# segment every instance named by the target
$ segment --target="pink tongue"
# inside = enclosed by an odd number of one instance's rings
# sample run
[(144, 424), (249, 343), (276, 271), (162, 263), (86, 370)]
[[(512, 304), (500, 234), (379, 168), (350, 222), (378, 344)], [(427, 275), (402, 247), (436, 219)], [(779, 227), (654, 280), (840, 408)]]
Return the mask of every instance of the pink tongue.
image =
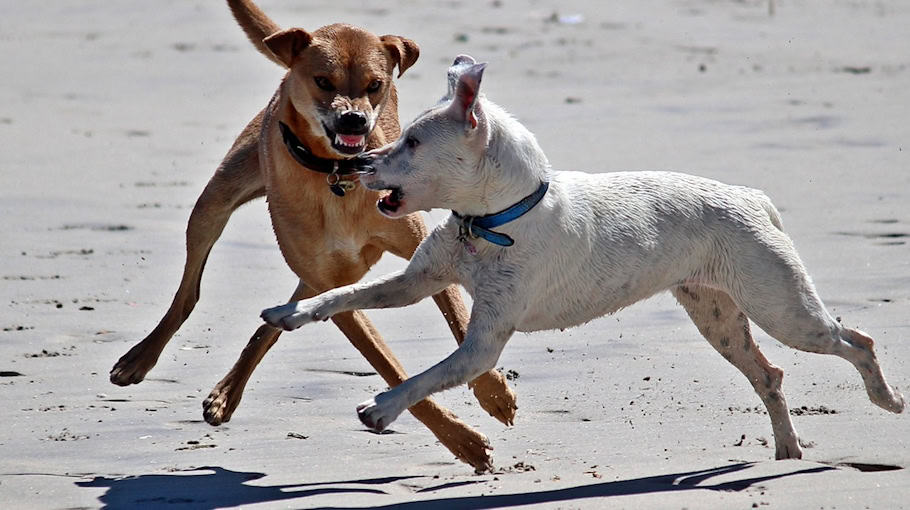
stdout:
[(346, 145), (352, 146), (356, 146), (361, 144), (363, 139), (363, 135), (348, 135), (338, 134), (338, 136), (342, 142)]

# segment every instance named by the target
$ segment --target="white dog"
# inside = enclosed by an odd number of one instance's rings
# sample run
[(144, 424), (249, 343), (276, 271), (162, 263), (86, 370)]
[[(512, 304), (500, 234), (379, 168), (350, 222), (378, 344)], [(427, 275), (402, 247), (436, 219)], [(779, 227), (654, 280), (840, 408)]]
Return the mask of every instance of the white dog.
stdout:
[(406, 306), (456, 283), (463, 285), (474, 299), (465, 343), (443, 361), (357, 407), (361, 422), (378, 431), (389, 425), (406, 409), (429, 395), (464, 383), (493, 368), (512, 333), (571, 327), (613, 312), (667, 289), (675, 296), (712, 346), (745, 375), (766, 406), (772, 423), (778, 459), (802, 457), (781, 387), (783, 371), (768, 362), (753, 340), (748, 319), (786, 345), (805, 351), (837, 355), (851, 362), (860, 373), (872, 403), (897, 414), (905, 408), (903, 396), (887, 384), (873, 350), (873, 340), (862, 332), (841, 326), (824, 308), (788, 236), (783, 233), (778, 212), (761, 191), (682, 174), (658, 172), (592, 174), (553, 171), (533, 135), (514, 118), (478, 94), (485, 65), (461, 55), (450, 70), (450, 98), (420, 115), (395, 142), (373, 152), (372, 174), (361, 177), (363, 184), (374, 190), (392, 190), (377, 206), (390, 218), (433, 208), (451, 209), (454, 214), (422, 243), (405, 270), (372, 282), (339, 288), (310, 299), (266, 310), (261, 315), (269, 324), (289, 330), (349, 310)]

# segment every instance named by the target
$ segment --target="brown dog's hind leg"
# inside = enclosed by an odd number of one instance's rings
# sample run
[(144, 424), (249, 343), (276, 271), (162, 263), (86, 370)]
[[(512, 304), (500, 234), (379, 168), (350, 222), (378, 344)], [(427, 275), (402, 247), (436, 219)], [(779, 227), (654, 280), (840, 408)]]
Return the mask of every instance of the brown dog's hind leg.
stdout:
[[(245, 387), (251, 375), (268, 351), (276, 342), (282, 331), (263, 323), (256, 331), (227, 375), (217, 383), (203, 403), (203, 416), (206, 422), (214, 426), (230, 421), (232, 415), (241, 401)], [(291, 302), (316, 296), (316, 292), (301, 280), (291, 298)]]
[(119, 359), (110, 372), (111, 383), (123, 386), (141, 382), (157, 361), (164, 348), (173, 335), (190, 314), (198, 300), (200, 280), (210, 250), (220, 235), (230, 216), (237, 207), (253, 199), (264, 195), (265, 189), (260, 175), (256, 150), (256, 137), (251, 132), (261, 117), (256, 117), (237, 140), (223, 162), (209, 182), (198, 199), (189, 219), (186, 234), (186, 260), (182, 279), (169, 309), (154, 330)]
[(671, 292), (684, 308), (701, 333), (718, 352), (745, 375), (766, 407), (772, 424), (776, 447), (775, 459), (799, 459), (802, 455), (796, 432), (792, 424), (785, 398), (781, 390), (783, 371), (770, 363), (759, 350), (752, 337), (748, 319), (726, 292), (702, 286), (678, 286)]
[[(485, 472), (492, 469), (491, 447), (486, 437), (460, 420), (452, 413), (429, 399), (426, 399), (408, 409), (414, 416), (430, 429), (440, 442), (459, 459), (471, 465), (479, 472)], [(342, 332), (391, 387), (396, 386), (408, 378), (400, 363), (386, 346), (376, 329), (362, 311), (355, 311), (337, 314), (331, 318)]]

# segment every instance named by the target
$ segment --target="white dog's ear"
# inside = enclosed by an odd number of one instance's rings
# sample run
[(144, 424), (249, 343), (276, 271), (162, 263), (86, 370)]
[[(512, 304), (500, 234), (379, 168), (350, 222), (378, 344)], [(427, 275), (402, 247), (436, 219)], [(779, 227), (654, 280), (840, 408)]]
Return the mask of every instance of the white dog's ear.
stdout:
[(479, 107), (478, 99), (482, 77), (486, 64), (481, 63), (473, 65), (462, 72), (459, 76), (455, 88), (453, 100), (449, 108), (449, 112), (455, 120), (462, 122), (471, 129), (477, 128), (477, 111)]
[(453, 63), (449, 68), (447, 72), (447, 93), (440, 101), (446, 101), (451, 100), (454, 96), (459, 76), (472, 65), (476, 64), (476, 60), (472, 57), (468, 55), (460, 54), (455, 59)]

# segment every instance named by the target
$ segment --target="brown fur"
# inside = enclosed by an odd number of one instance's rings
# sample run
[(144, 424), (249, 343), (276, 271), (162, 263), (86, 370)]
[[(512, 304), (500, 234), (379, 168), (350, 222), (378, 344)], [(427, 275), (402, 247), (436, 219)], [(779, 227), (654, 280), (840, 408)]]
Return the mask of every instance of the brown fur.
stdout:
[[(209, 252), (233, 211), (247, 201), (266, 195), (275, 234), (286, 261), (301, 280), (291, 298), (297, 300), (358, 281), (385, 251), (409, 259), (428, 231), (419, 216), (412, 215), (399, 220), (390, 220), (376, 212), (377, 193), (359, 186), (340, 198), (331, 193), (326, 183), (326, 175), (304, 169), (287, 153), (277, 126), (278, 120), (287, 124), (316, 156), (331, 158), (341, 157), (331, 144), (315, 112), (356, 110), (368, 115), (382, 108), (367, 142), (367, 148), (377, 148), (398, 137), (400, 130), (397, 114), (397, 94), (391, 77), (396, 66), (401, 74), (417, 60), (418, 45), (400, 36), (377, 36), (356, 27), (336, 23), (309, 33), (297, 27), (283, 31), (249, 0), (227, 0), (231, 10), (254, 45), (271, 60), (290, 69), (268, 106), (244, 128), (198, 199), (187, 225), (187, 257), (182, 279), (172, 304), (156, 328), (115, 363), (110, 375), (112, 383), (126, 385), (141, 382), (155, 364), (168, 341), (192, 311), (199, 297), (199, 282)], [(203, 404), (205, 421), (213, 425), (229, 421), (241, 398), (245, 386), (255, 367), (278, 338), (281, 331), (263, 324), (255, 333), (229, 373), (217, 384)], [(480, 471), (492, 467), (487, 440), (447, 410), (426, 399), (410, 409), (451, 452)], [(362, 311), (333, 316), (333, 321), (391, 387), (408, 378), (402, 367)], [(502, 422), (511, 425), (515, 411), (515, 396), (501, 375), (492, 370), (470, 384), (483, 408)], [(459, 344), (464, 338), (468, 314), (457, 289), (452, 286), (434, 297)], [(313, 79), (322, 75), (335, 84), (335, 91), (322, 90)], [(383, 83), (381, 89), (369, 94), (366, 88), (378, 79)]]

